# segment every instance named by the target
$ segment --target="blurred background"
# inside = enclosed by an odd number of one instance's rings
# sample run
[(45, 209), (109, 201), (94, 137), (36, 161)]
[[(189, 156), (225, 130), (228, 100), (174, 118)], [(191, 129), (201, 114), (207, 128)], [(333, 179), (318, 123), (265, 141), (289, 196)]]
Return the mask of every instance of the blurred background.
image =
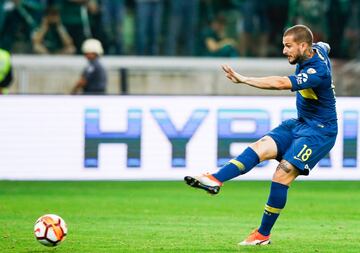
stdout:
[[(292, 75), (295, 69), (282, 54), (282, 35), (285, 29), (296, 24), (308, 25), (314, 34), (315, 40), (330, 43), (333, 78), (336, 92), (339, 132), (334, 148), (319, 163), (310, 175), (298, 180), (336, 180), (342, 182), (295, 182), (288, 211), (282, 216), (271, 252), (309, 252), (359, 252), (360, 202), (360, 144), (360, 0), (0, 0), (0, 252), (51, 252), (36, 247), (31, 233), (35, 219), (44, 213), (56, 213), (65, 219), (69, 226), (69, 237), (57, 252), (130, 252), (239, 252), (236, 242), (256, 224), (275, 168), (278, 164), (275, 160), (264, 162), (237, 180), (265, 180), (269, 182), (253, 182), (229, 183), (219, 198), (202, 198), (180, 182), (140, 182), (146, 180), (183, 180), (184, 176), (214, 171), (286, 119), (296, 117), (295, 94), (290, 91), (262, 90), (229, 82), (221, 69), (221, 64), (229, 64), (237, 71), (247, 76)], [(118, 180), (122, 182), (74, 182), (77, 180)], [(17, 182), (21, 180), (50, 181), (46, 182)], [(316, 234), (321, 240), (314, 240), (308, 234)], [(218, 236), (208, 231), (217, 231)], [(73, 182), (53, 182), (62, 180)]]
[(220, 64), (229, 63), (243, 73), (249, 75), (288, 75), (294, 70), (282, 55), (282, 36), (284, 29), (296, 24), (305, 24), (312, 29), (316, 41), (325, 41), (331, 45), (336, 91), (338, 96), (359, 96), (360, 91), (357, 87), (357, 81), (360, 76), (360, 0), (181, 0), (0, 0), (0, 47), (11, 53), (14, 77), (8, 93), (17, 94), (69, 94), (77, 81), (86, 63), (81, 50), (82, 43), (89, 38), (95, 38), (101, 42), (104, 53), (102, 61), (108, 78), (105, 94), (173, 94), (208, 95), (273, 95), (290, 94), (269, 91), (265, 92), (249, 88), (237, 89), (225, 84), (226, 80), (219, 75)]
[[(249, 143), (259, 138), (286, 118), (296, 117), (295, 96), (291, 91), (262, 90), (247, 86), (233, 85), (223, 74), (221, 64), (227, 63), (239, 72), (249, 76), (290, 75), (296, 70), (282, 54), (282, 35), (285, 29), (296, 24), (305, 24), (313, 30), (315, 42), (324, 41), (330, 44), (335, 89), (338, 100), (339, 136), (331, 155), (321, 161), (315, 179), (360, 179), (357, 155), (360, 151), (358, 143), (359, 122), (360, 38), (360, 0), (111, 0), (0, 0), (0, 93), (8, 96), (0, 96), (0, 178), (31, 179), (182, 179), (185, 172), (200, 173), (205, 168), (215, 168), (239, 153)], [(263, 179), (271, 176), (271, 171), (259, 168), (252, 179)], [(264, 167), (275, 167), (270, 163)]]

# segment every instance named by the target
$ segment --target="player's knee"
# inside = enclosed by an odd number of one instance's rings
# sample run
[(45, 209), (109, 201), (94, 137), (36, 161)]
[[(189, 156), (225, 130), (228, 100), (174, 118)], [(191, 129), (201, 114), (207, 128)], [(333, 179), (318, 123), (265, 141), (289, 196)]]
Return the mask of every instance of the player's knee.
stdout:
[(276, 144), (270, 137), (266, 136), (259, 140), (249, 145), (258, 155), (259, 156), (259, 160), (262, 161), (276, 158), (277, 152), (277, 148)]
[(299, 174), (299, 171), (292, 165), (288, 162), (284, 160), (282, 160), (279, 164), (273, 176), (272, 181), (275, 182), (286, 185), (290, 185), (296, 178)]

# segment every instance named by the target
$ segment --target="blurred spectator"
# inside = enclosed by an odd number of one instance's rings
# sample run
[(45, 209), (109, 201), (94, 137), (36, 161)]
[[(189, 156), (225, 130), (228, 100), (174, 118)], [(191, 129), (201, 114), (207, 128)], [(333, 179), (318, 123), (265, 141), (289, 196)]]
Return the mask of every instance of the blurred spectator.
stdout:
[[(231, 47), (245, 56), (279, 56), (279, 44), (274, 42), (282, 39), (281, 30), (285, 27), (300, 23), (307, 25), (312, 29), (315, 41), (326, 40), (332, 45), (332, 56), (351, 58), (359, 53), (359, 38), (360, 0), (220, 0), (92, 0), (0, 0), (0, 47), (15, 53), (56, 53), (55, 49), (66, 41), (64, 34), (57, 29), (49, 29), (42, 18), (44, 6), (58, 5), (62, 22), (76, 49), (76, 53), (81, 54), (81, 46), (86, 38), (95, 38), (101, 41), (106, 53), (118, 55), (133, 53), (137, 55), (158, 55), (162, 52), (166, 55), (209, 55), (214, 53), (205, 49), (204, 36), (204, 31), (216, 16), (221, 12), (226, 18), (225, 37), (237, 39), (237, 45), (232, 43)], [(71, 53), (68, 48), (62, 52)], [(32, 48), (32, 38), (36, 45)], [(46, 29), (48, 33), (42, 34)], [(227, 50), (223, 49), (221, 55)]]
[(343, 49), (345, 53), (345, 56), (350, 58), (354, 58), (358, 57), (360, 60), (360, 2), (357, 0), (351, 0), (350, 5), (351, 3), (349, 12), (348, 19), (345, 26), (343, 45)]
[(61, 13), (61, 18), (63, 23), (70, 35), (74, 42), (76, 49), (76, 54), (81, 54), (81, 46), (85, 39), (91, 37), (91, 32), (90, 25), (87, 8), (88, 0), (64, 0), (58, 2), (60, 7)]
[(136, 0), (136, 51), (137, 55), (159, 55), (159, 48), (161, 29), (162, 20), (163, 4), (163, 0)]
[(224, 57), (234, 57), (238, 56), (238, 52), (235, 45), (236, 45), (235, 41), (231, 38), (227, 37), (225, 32), (226, 30), (226, 19), (222, 16), (218, 16), (210, 22), (210, 26), (205, 29), (202, 33), (202, 46), (203, 50), (202, 54), (203, 56)]
[(278, 0), (271, 0), (271, 4), (267, 4), (266, 10), (267, 14), (268, 22), (268, 31), (267, 46), (266, 55), (272, 57), (278, 57), (282, 56), (283, 45), (282, 44), (283, 33), (282, 32), (288, 20), (288, 16), (283, 13), (287, 13), (288, 7), (288, 1)]
[(292, 26), (296, 24), (303, 24), (307, 26), (312, 30), (314, 38), (314, 42), (323, 41), (327, 40), (328, 29), (328, 25), (327, 20), (325, 17), (329, 7), (329, 0), (290, 0), (289, 5), (289, 12), (288, 16), (289, 20), (287, 25), (288, 27)]
[(111, 0), (101, 0), (102, 20), (102, 27), (103, 27), (106, 39), (106, 46), (105, 46), (107, 54), (115, 54), (119, 55), (123, 53), (123, 24), (125, 12), (125, 0), (119, 0), (115, 1)]
[(241, 8), (244, 20), (243, 21), (243, 33), (240, 34), (240, 51), (242, 55), (249, 56), (257, 56), (264, 57), (268, 55), (267, 51), (268, 47), (269, 23), (267, 9), (268, 2), (259, 0), (244, 0)]
[(2, 31), (4, 18), (5, 14), (4, 10), (4, 6), (5, 0), (0, 0), (0, 31)]
[(327, 14), (328, 22), (328, 26), (332, 28), (328, 30), (328, 41), (330, 42), (331, 50), (331, 54), (333, 58), (343, 57), (344, 53), (342, 49), (342, 45), (344, 30), (344, 24), (346, 24), (347, 17), (349, 14), (349, 4), (350, 6), (349, 0), (330, 0), (328, 13)]
[[(170, 0), (169, 20), (168, 25), (166, 43), (166, 50), (165, 54), (173, 56), (181, 54), (184, 55), (194, 55), (195, 47), (196, 32), (198, 23), (198, 16), (199, 0), (190, 0), (186, 1), (182, 0)], [(183, 49), (182, 53), (178, 53), (182, 49)]]
[[(87, 18), (88, 22), (87, 27), (91, 28), (89, 29), (91, 30), (87, 31), (86, 36), (89, 37), (95, 38), (99, 40), (103, 43), (104, 43), (105, 39), (104, 27), (102, 25), (102, 19), (103, 15), (102, 11), (101, 6), (99, 3), (100, 0), (88, 0), (87, 5), (86, 3), (87, 11)], [(117, 0), (113, 2), (117, 2), (119, 0)]]
[(200, 10), (199, 15), (201, 24), (203, 23), (206, 25), (210, 23), (213, 19), (221, 13), (223, 13), (227, 10), (231, 10), (234, 6), (233, 1), (245, 1), (243, 0), (223, 0), (219, 1), (209, 0), (200, 0)]
[(34, 32), (32, 37), (33, 43), (33, 49), (35, 53), (42, 54), (74, 54), (76, 50), (71, 37), (67, 32), (61, 21), (59, 10), (55, 6), (51, 6), (46, 9), (45, 15), (39, 28)]
[(99, 59), (99, 58), (103, 53), (103, 49), (100, 41), (93, 39), (89, 39), (83, 42), (82, 51), (87, 59), (89, 64), (85, 69), (82, 74), (81, 78), (80, 78), (71, 92), (73, 94), (77, 94), (82, 89), (82, 94), (89, 95), (98, 95), (105, 94), (106, 87), (107, 83), (107, 76), (106, 72)]
[(11, 57), (9, 52), (5, 50), (1, 49), (0, 50), (0, 95), (3, 94), (3, 95), (8, 94), (8, 88), (11, 84), (13, 78), (12, 74)]
[(0, 31), (0, 35), (1, 41), (0, 46), (14, 53), (31, 53), (31, 34), (34, 29), (37, 25), (37, 20), (33, 17), (38, 17), (43, 7), (40, 1), (30, 0), (8, 0), (3, 3), (3, 12), (4, 16), (2, 30)]
[(136, 24), (135, 5), (135, 1), (131, 1), (131, 2), (126, 1), (126, 9), (123, 22), (122, 39), (123, 44), (122, 47), (123, 54), (130, 54), (134, 55), (136, 50), (135, 51), (136, 43)]

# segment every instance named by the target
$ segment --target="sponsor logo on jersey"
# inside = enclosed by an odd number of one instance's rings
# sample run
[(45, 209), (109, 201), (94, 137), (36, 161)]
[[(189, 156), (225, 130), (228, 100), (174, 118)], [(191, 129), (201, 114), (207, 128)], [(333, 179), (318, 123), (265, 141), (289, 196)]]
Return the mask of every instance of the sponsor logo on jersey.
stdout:
[(305, 73), (299, 73), (296, 78), (297, 80), (297, 82), (299, 85), (303, 83), (307, 82), (308, 78), (308, 75)]

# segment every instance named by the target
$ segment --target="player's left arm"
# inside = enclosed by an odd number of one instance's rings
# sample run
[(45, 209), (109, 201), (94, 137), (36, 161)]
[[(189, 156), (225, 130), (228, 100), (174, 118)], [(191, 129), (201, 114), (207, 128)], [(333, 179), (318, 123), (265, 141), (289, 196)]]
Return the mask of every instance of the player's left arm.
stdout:
[(251, 86), (262, 89), (283, 90), (289, 90), (292, 88), (292, 84), (289, 78), (289, 77), (276, 76), (260, 77), (250, 77), (244, 76), (236, 72), (228, 65), (222, 65), (222, 67), (225, 73), (226, 73), (226, 77), (235, 83), (243, 83), (248, 85)]

